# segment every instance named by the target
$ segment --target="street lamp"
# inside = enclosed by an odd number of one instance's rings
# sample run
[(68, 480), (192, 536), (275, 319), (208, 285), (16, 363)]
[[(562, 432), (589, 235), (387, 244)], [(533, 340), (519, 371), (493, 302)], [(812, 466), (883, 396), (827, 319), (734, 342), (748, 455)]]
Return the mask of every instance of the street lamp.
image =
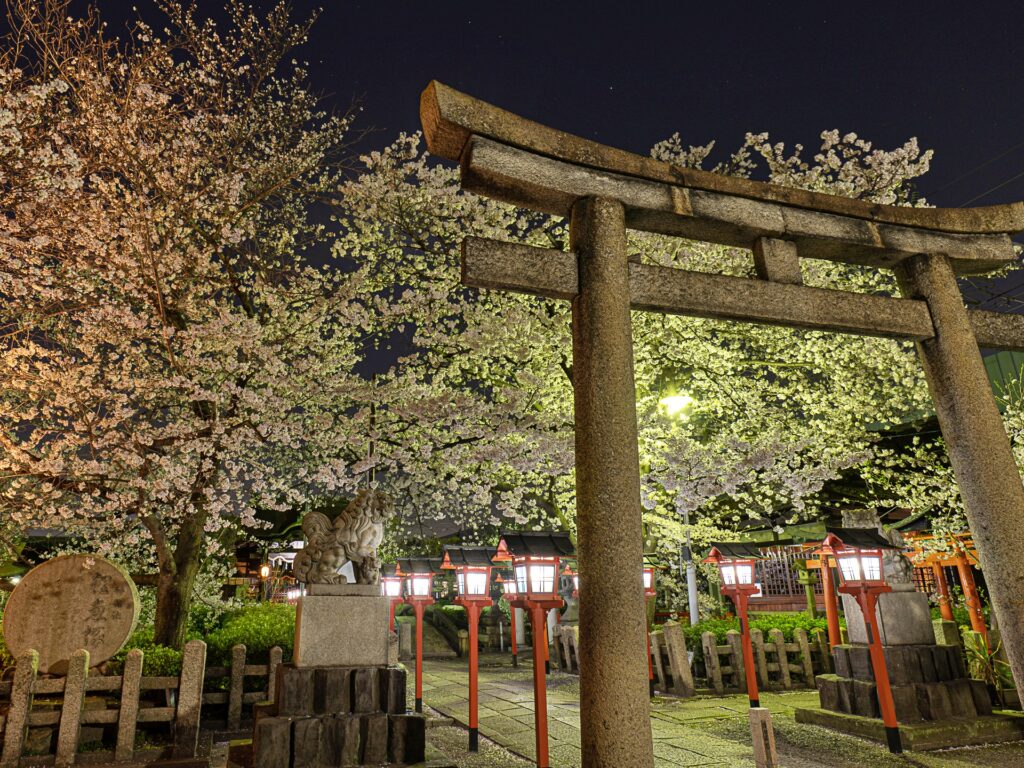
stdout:
[(510, 641), (513, 667), (518, 667), (518, 653), (516, 631), (516, 611), (520, 610), (512, 604), (516, 600), (517, 592), (516, 584), (514, 578), (509, 574), (507, 578), (505, 574), (499, 574), (495, 579), (496, 583), (502, 588), (503, 597), (510, 607)]
[(422, 680), (423, 614), (425, 607), (434, 603), (432, 588), (433, 577), (440, 567), (440, 561), (424, 558), (410, 558), (398, 560), (398, 571), (404, 574), (405, 584), (405, 602), (413, 607), (416, 621), (416, 663), (415, 686), (415, 712), (422, 713)]
[(441, 569), (456, 570), (458, 594), (454, 601), (466, 609), (469, 634), (469, 751), (478, 752), (478, 625), (481, 609), (493, 604), (490, 595), (490, 577), (493, 557), (497, 551), (493, 548), (483, 547), (458, 547), (445, 545)]
[(259, 589), (260, 591), (259, 602), (263, 602), (266, 598), (266, 593), (268, 584), (268, 580), (272, 572), (271, 567), (268, 563), (262, 563), (259, 569)]
[(396, 564), (381, 566), (381, 580), (382, 596), (389, 597), (389, 626), (392, 632), (396, 631), (395, 618), (395, 607), (404, 602), (403, 591), (403, 575)]
[[(888, 747), (891, 753), (898, 754), (902, 752), (901, 740), (887, 667), (876, 615), (878, 596), (893, 589), (886, 583), (882, 550), (891, 548), (879, 535), (863, 537), (872, 531), (857, 531), (854, 535), (878, 541), (865, 541), (867, 547), (844, 543), (833, 531), (828, 534), (822, 544), (820, 552), (825, 560), (829, 556), (834, 557), (839, 575), (838, 591), (854, 596), (863, 614), (880, 710), (885, 728)], [(843, 532), (849, 537), (851, 528)]]
[(718, 567), (722, 592), (731, 598), (736, 607), (739, 618), (747, 691), (751, 709), (760, 707), (747, 609), (750, 596), (760, 591), (755, 581), (755, 564), (760, 552), (749, 545), (739, 543), (713, 544), (710, 554), (703, 562), (713, 563)]
[(533, 668), (534, 676), (536, 754), (538, 768), (549, 768), (545, 667), (542, 663), (545, 646), (546, 615), (548, 610), (561, 607), (564, 601), (558, 594), (559, 563), (561, 558), (575, 556), (575, 550), (568, 534), (561, 532), (504, 532), (501, 537), (494, 561), (511, 561), (516, 585), (516, 594), (510, 605), (523, 608), (529, 612), (533, 642)]

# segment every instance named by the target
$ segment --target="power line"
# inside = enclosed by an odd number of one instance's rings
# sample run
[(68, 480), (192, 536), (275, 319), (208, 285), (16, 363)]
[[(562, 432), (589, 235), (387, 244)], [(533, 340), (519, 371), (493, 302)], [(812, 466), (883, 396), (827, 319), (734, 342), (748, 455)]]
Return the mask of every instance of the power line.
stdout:
[(1020, 178), (1024, 177), (1024, 170), (1023, 172), (1018, 173), (1006, 180), (975, 196), (960, 205), (960, 207), (967, 206), (985, 196), (1004, 187)]
[(1024, 146), (1024, 140), (999, 153), (971, 169), (959, 175), (945, 184), (929, 192), (927, 196), (931, 196), (945, 190), (982, 169), (1010, 154), (1016, 150)]

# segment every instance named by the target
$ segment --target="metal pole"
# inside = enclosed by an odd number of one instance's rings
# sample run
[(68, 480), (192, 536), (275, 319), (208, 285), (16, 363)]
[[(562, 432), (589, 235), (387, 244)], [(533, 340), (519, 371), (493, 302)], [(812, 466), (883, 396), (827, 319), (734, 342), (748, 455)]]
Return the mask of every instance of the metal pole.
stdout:
[(878, 595), (863, 589), (857, 594), (857, 599), (863, 613), (869, 641), (869, 650), (876, 686), (879, 705), (885, 729), (888, 748), (891, 753), (898, 754), (902, 752), (901, 738), (896, 716), (890, 681), (886, 665), (884, 653), (878, 628), (875, 609)]
[(413, 603), (416, 622), (416, 663), (415, 686), (415, 711), (422, 714), (422, 677), (423, 659), (422, 655), (423, 639), (423, 615), (424, 607), (418, 600)]

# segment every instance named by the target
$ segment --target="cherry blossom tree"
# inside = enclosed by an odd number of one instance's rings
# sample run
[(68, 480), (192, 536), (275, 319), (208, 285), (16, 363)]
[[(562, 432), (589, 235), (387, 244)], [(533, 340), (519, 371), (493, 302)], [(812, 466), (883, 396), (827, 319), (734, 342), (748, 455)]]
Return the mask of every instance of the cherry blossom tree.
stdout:
[(349, 118), (325, 113), (289, 52), (304, 41), (309, 25), (290, 22), (284, 2), (262, 17), (240, 2), (229, 4), (230, 23), (220, 28), (172, 0), (162, 4), (168, 28), (159, 33), (139, 21), (120, 40), (111, 38), (95, 11), (76, 21), (64, 0), (13, 0), (8, 10), (13, 31), (0, 54), (0, 288), (0, 518), (17, 527), (39, 525), (78, 533), (94, 548), (157, 575), (156, 642), (180, 646), (196, 576), (229, 531), (259, 525), (254, 509), (299, 507), (314, 494), (350, 491), (364, 477), (373, 387), (354, 372), (374, 305), (358, 274), (341, 268), (329, 253), (310, 259), (310, 251), (330, 234), (315, 206), (340, 183)]

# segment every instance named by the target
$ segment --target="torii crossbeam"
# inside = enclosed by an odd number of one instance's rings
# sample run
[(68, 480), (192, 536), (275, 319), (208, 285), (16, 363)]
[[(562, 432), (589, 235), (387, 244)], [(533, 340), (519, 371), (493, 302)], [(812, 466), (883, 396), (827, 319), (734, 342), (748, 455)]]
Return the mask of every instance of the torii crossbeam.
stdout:
[[(421, 118), (430, 152), (459, 163), (464, 189), (526, 208), (570, 218), (570, 253), (468, 237), (463, 246), (463, 283), (476, 287), (511, 290), (573, 301), (573, 365), (576, 435), (577, 522), (580, 588), (581, 735), (584, 766), (653, 766), (645, 653), (646, 620), (640, 580), (622, 579), (622, 567), (642, 569), (642, 537), (630, 309), (634, 309), (903, 339), (915, 341), (964, 502), (1019, 690), (1024, 682), (1024, 490), (978, 348), (1024, 349), (1024, 316), (965, 309), (955, 275), (990, 272), (1015, 258), (1010, 236), (1024, 229), (1024, 203), (969, 209), (910, 208), (881, 205), (683, 168), (606, 146), (540, 125), (434, 82), (421, 95)], [(758, 280), (628, 263), (625, 229), (629, 228), (751, 249)], [(877, 297), (801, 285), (800, 256), (894, 269), (903, 298)]]

